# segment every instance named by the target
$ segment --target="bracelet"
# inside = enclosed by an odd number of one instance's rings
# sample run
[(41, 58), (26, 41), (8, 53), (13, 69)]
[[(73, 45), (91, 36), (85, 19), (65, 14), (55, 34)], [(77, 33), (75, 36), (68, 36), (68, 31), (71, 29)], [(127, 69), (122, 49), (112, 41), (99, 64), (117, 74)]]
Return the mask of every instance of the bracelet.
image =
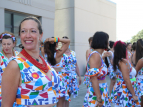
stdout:
[(54, 42), (58, 42), (58, 38), (56, 37), (54, 37)]
[(100, 103), (102, 103), (102, 100), (99, 101), (98, 99), (95, 100), (98, 101)]
[(56, 37), (54, 37), (54, 42), (56, 42)]
[(58, 41), (59, 43), (60, 39), (58, 36)]
[(59, 42), (60, 40), (60, 38), (58, 37), (54, 37), (54, 42)]

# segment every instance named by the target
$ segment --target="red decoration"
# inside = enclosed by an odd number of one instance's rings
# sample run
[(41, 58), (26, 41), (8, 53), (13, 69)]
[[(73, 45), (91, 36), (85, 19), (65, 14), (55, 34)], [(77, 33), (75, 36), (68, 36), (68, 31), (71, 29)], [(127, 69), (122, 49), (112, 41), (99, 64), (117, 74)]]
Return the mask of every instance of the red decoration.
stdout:
[(59, 43), (60, 39), (58, 36), (58, 41)]
[(43, 93), (39, 95), (44, 98), (48, 98), (48, 96), (47, 92)]
[(42, 60), (43, 64), (42, 64), (38, 62), (28, 54), (25, 50), (24, 48), (21, 52), (22, 55), (33, 64), (41, 70), (45, 72), (46, 74), (49, 70), (49, 69), (46, 62), (45, 61), (39, 54), (39, 56)]
[(26, 84), (26, 88), (33, 90), (33, 85), (30, 85)]

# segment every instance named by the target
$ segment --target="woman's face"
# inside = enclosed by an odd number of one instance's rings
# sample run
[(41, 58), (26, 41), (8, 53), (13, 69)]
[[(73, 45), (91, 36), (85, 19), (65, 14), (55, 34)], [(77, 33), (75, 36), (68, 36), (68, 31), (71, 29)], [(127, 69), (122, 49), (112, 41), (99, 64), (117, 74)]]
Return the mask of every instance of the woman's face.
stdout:
[(127, 49), (131, 50), (132, 48), (132, 44), (129, 44), (127, 47)]
[(8, 54), (14, 52), (12, 51), (15, 45), (12, 40), (12, 38), (8, 38), (10, 39), (2, 39), (2, 46), (4, 53)]
[(39, 42), (41, 41), (43, 34), (40, 34), (39, 31), (37, 22), (36, 22), (33, 20), (25, 20), (25, 21), (21, 23), (21, 27), (20, 34), (21, 42), (24, 47), (24, 49), (31, 50), (38, 50), (39, 48)]
[(89, 44), (91, 48), (92, 41), (92, 39)]

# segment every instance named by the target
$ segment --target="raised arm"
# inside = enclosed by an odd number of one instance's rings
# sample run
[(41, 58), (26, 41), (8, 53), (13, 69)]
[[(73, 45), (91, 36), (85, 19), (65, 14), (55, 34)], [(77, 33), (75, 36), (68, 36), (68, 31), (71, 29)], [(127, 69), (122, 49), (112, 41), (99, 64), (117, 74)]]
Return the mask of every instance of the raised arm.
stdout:
[[(58, 52), (57, 50), (56, 57), (62, 57), (62, 56), (68, 48), (70, 43), (70, 40), (68, 39), (59, 38), (59, 41), (57, 41), (62, 43), (62, 46), (60, 50)], [(51, 42), (55, 42), (55, 38), (48, 38), (44, 41), (46, 42), (48, 41)]]
[[(101, 96), (99, 85), (99, 81), (98, 80), (97, 75), (93, 76), (91, 76), (90, 79), (92, 83), (93, 88), (96, 96), (97, 96), (97, 99), (96, 99), (98, 103), (97, 106), (101, 105), (100, 106), (103, 104), (98, 102), (98, 101), (102, 101)], [(90, 58), (89, 60), (89, 64), (91, 69), (94, 68), (100, 68), (101, 64), (101, 59), (99, 54), (98, 53), (94, 53)]]
[(6, 68), (3, 74), (2, 79), (2, 107), (12, 107), (13, 104), (16, 98), (16, 95), (18, 87), (20, 83), (20, 70), (17, 63), (15, 61), (11, 61)]
[(106, 56), (107, 57), (111, 56), (111, 53), (107, 51), (103, 53), (102, 58), (104, 61)]

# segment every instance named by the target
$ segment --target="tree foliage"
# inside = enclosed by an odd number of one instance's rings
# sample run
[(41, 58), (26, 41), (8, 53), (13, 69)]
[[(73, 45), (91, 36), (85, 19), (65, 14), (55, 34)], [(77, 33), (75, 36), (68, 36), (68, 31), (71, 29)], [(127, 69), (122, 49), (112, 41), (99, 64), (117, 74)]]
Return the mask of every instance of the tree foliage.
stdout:
[(139, 31), (136, 35), (133, 36), (130, 42), (133, 43), (133, 42), (137, 42), (138, 39), (143, 39), (143, 30)]

